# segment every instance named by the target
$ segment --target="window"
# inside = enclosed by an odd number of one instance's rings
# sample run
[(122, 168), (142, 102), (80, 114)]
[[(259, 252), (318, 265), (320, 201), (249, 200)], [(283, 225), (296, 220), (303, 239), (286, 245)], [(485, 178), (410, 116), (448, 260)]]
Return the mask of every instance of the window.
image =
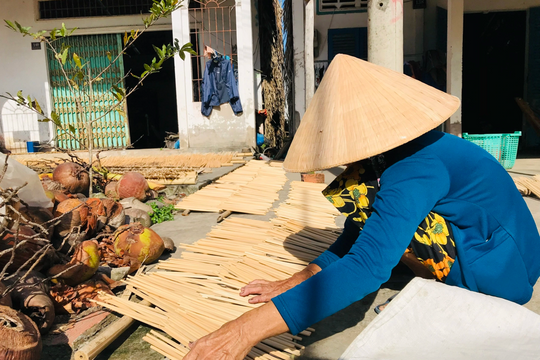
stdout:
[(330, 61), (338, 54), (347, 54), (362, 59), (367, 60), (367, 28), (347, 28), (343, 29), (328, 29), (328, 60)]
[(108, 16), (131, 15), (135, 15), (143, 13), (147, 13), (152, 6), (152, 0), (49, 0), (45, 1), (38, 1), (39, 9), (39, 19), (46, 19), (73, 18), (86, 17)]
[(230, 57), (237, 74), (237, 55), (236, 24), (236, 14), (234, 10), (234, 1), (212, 0), (191, 0), (189, 8), (190, 24), (190, 40), (197, 55), (191, 55), (192, 77), (193, 102), (201, 102), (201, 88), (207, 60), (204, 56), (204, 47), (208, 46), (214, 50), (220, 55)]
[(337, 13), (352, 12), (367, 11), (368, 0), (318, 0), (318, 14), (330, 14)]

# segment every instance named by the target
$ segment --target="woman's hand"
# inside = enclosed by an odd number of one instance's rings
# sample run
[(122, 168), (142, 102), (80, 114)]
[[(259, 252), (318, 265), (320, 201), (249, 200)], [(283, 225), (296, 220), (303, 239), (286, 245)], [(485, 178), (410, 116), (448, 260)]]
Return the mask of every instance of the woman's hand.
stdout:
[(286, 324), (277, 309), (272, 302), (270, 302), (244, 314), (237, 319), (225, 324), (218, 330), (198, 340), (190, 345), (191, 350), (184, 358), (184, 360), (243, 360), (253, 347), (262, 340), (285, 332), (289, 330)]
[(241, 289), (240, 296), (258, 295), (249, 300), (250, 304), (264, 303), (294, 287), (314, 275), (321, 270), (319, 266), (314, 264), (309, 264), (305, 269), (295, 274), (289, 279), (278, 281), (271, 281), (260, 279), (255, 280), (249, 283)]
[(216, 331), (196, 341), (190, 345), (191, 350), (183, 360), (243, 360), (254, 344), (249, 342), (249, 337), (242, 333), (241, 324), (236, 320), (226, 324)]
[(291, 281), (292, 277), (290, 279), (278, 281), (271, 281), (260, 279), (255, 280), (249, 283), (241, 289), (240, 296), (258, 295), (248, 300), (249, 303), (254, 304), (261, 303), (265, 303), (269, 301), (276, 296), (277, 296), (297, 285)]

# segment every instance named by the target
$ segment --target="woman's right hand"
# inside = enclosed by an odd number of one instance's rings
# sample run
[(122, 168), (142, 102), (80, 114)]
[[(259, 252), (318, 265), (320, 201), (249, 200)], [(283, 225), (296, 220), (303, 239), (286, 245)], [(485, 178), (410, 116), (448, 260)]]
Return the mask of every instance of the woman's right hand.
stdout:
[(283, 293), (296, 285), (290, 279), (278, 281), (270, 281), (262, 279), (258, 279), (252, 281), (245, 286), (240, 290), (240, 296), (245, 297), (251, 295), (258, 295), (250, 299), (249, 298), (249, 303), (253, 304), (270, 302), (269, 301), (273, 298)]
[(258, 279), (251, 282), (242, 288), (239, 295), (245, 297), (251, 295), (257, 295), (249, 300), (249, 303), (253, 304), (269, 302), (273, 298), (283, 293), (301, 283), (322, 270), (319, 266), (314, 264), (309, 264), (305, 269), (295, 274), (291, 277), (289, 279), (277, 281), (270, 281), (262, 279)]

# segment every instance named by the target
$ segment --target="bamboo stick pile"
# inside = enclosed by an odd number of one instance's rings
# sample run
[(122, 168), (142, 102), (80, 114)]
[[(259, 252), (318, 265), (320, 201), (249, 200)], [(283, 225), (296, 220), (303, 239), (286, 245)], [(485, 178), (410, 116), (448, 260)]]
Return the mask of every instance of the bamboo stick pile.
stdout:
[(532, 177), (523, 177), (515, 178), (514, 181), (517, 187), (521, 194), (526, 196), (531, 194), (531, 193), (540, 198), (540, 175), (536, 175)]
[(230, 166), (232, 159), (238, 156), (234, 153), (209, 153), (205, 154), (183, 154), (160, 156), (108, 156), (101, 159), (101, 165), (105, 167), (120, 168), (147, 167), (172, 167), (189, 169), (210, 168), (218, 168), (225, 165)]
[(304, 225), (319, 228), (330, 228), (335, 227), (335, 217), (341, 213), (328, 201), (324, 197), (321, 192), (327, 186), (324, 184), (318, 184), (296, 181), (291, 183), (291, 190), (286, 203), (281, 205), (276, 211), (277, 218), (288, 218), (299, 222)]
[[(214, 227), (205, 238), (191, 244), (179, 245), (183, 250), (180, 259), (170, 259), (159, 263), (156, 271), (131, 277), (126, 281), (130, 290), (139, 297), (152, 303), (155, 307), (147, 307), (112, 296), (105, 296), (101, 305), (150, 325), (168, 334), (171, 339), (156, 331), (150, 332), (144, 339), (151, 344), (151, 348), (172, 360), (181, 360), (188, 352), (187, 344), (217, 329), (225, 323), (260, 305), (248, 304), (248, 299), (239, 296), (239, 289), (254, 279), (282, 280), (301, 270), (334, 242), (341, 231), (334, 224), (326, 228), (320, 224), (315, 227), (307, 226), (313, 219), (292, 219), (286, 214), (269, 221), (230, 218)], [(254, 347), (245, 359), (262, 360), (289, 359), (291, 355), (299, 355), (303, 347), (294, 341), (302, 339), (287, 333), (263, 341)], [(327, 201), (319, 192), (320, 186), (316, 184), (293, 184), (288, 202), (279, 206), (298, 207), (302, 195), (310, 206), (315, 218), (320, 215), (326, 218), (329, 212), (325, 207)], [(314, 329), (307, 329), (299, 335), (309, 336)]]
[(218, 212), (228, 210), (234, 212), (259, 215), (264, 215), (270, 210), (274, 202), (279, 198), (278, 193), (283, 187), (287, 180), (284, 170), (274, 165), (261, 161), (250, 161), (244, 166), (239, 168), (215, 181), (213, 184), (207, 186), (179, 202), (175, 208), (187, 210), (209, 212)]

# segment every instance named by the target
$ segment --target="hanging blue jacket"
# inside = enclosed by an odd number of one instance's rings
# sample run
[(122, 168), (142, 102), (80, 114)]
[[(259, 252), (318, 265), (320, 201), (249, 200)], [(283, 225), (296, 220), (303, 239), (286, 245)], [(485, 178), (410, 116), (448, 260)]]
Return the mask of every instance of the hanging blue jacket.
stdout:
[(237, 83), (234, 74), (234, 68), (230, 61), (223, 59), (214, 59), (206, 63), (205, 71), (203, 77), (201, 89), (201, 112), (205, 117), (210, 115), (213, 107), (229, 102), (235, 114), (243, 113), (242, 105), (240, 101)]
[(457, 252), (457, 257), (445, 283), (524, 304), (532, 297), (533, 287), (540, 275), (540, 237), (532, 215), (510, 176), (494, 157), (478, 146), (452, 135), (432, 131), (384, 155), (390, 165), (380, 177), (380, 189), (373, 204), (373, 211), (360, 234), (357, 227), (346, 224), (344, 232), (331, 247), (313, 262), (322, 268), (321, 272), (272, 300), (293, 334), (361, 299), (378, 288), (389, 279), (393, 267), (399, 262), (420, 222), (431, 210), (442, 216), (451, 223)]

